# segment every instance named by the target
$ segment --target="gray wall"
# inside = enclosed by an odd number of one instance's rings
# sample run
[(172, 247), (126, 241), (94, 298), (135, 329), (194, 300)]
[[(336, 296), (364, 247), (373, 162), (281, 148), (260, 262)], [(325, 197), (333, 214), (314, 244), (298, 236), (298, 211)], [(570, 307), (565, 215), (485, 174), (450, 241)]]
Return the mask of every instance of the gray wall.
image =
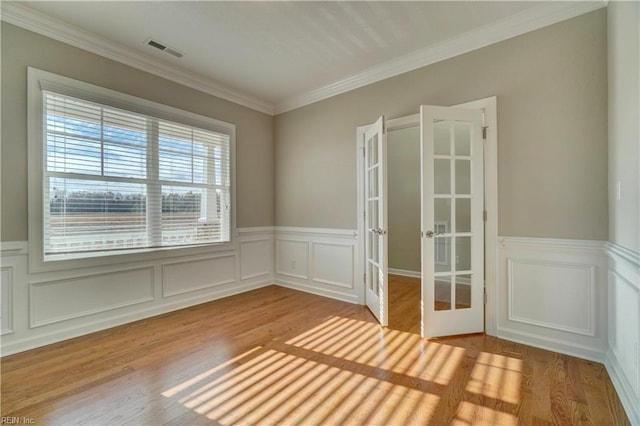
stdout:
[[(640, 252), (640, 148), (640, 89), (639, 85), (640, 67), (640, 2), (621, 2), (615, 1), (608, 4), (608, 43), (609, 65), (608, 71), (609, 83), (608, 97), (609, 111), (609, 215), (609, 240), (636, 252)], [(618, 181), (622, 187), (622, 197), (618, 201), (617, 192)]]
[(28, 66), (34, 67), (174, 107), (236, 124), (237, 136), (237, 225), (241, 227), (258, 226), (270, 226), (274, 224), (273, 145), (273, 117), (215, 97), (56, 41), (3, 22), (1, 40), (2, 141), (1, 150), (1, 241), (27, 240), (27, 130), (26, 79)]
[(597, 11), (499, 43), (276, 116), (275, 129), (276, 225), (356, 229), (356, 164), (355, 127), (373, 122), (382, 113), (391, 118), (417, 113), (420, 104), (451, 105), (495, 95), (498, 99), (499, 235), (606, 240), (608, 235), (607, 185), (607, 89), (606, 9)]
[(389, 131), (387, 135), (388, 207), (388, 230), (389, 268), (417, 272), (421, 270), (420, 224), (421, 220), (420, 153), (420, 128), (418, 126), (402, 129)]

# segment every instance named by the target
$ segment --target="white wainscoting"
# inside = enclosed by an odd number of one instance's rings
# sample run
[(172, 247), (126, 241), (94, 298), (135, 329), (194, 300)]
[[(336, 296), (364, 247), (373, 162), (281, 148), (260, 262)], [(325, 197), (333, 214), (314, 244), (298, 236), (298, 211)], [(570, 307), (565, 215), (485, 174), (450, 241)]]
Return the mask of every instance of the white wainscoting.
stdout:
[(4, 267), (0, 267), (0, 334), (4, 335), (13, 332), (13, 267)]
[[(147, 302), (154, 301), (154, 269), (152, 265), (143, 267), (97, 274), (86, 275), (78, 277), (29, 283), (29, 301), (30, 323), (31, 328), (39, 327), (81, 317)], [(62, 299), (61, 295), (68, 296)]]
[(141, 262), (29, 274), (28, 269), (28, 251), (26, 242), (2, 243), (0, 250), (1, 272), (0, 301), (1, 355), (7, 355), (85, 334), (250, 290), (274, 283), (274, 227), (237, 228), (236, 247), (231, 250), (204, 255), (178, 256), (146, 260)]
[(608, 317), (609, 335), (609, 350), (607, 354), (605, 365), (632, 424), (640, 424), (640, 275), (640, 254), (612, 243), (607, 243), (606, 250), (609, 257), (608, 289), (609, 299), (609, 313)]
[(173, 262), (165, 262), (162, 266), (162, 292), (163, 297), (169, 297), (190, 292), (201, 290), (236, 282), (236, 253), (229, 253), (203, 258), (184, 260)]
[(363, 284), (361, 280), (356, 279), (359, 269), (356, 264), (358, 246), (357, 241), (357, 232), (350, 230), (311, 228), (275, 227), (276, 257), (275, 280), (278, 285), (354, 303), (362, 303)]
[(607, 260), (602, 241), (569, 240), (538, 238), (500, 237), (499, 254), (497, 298), (498, 337), (600, 362), (604, 361), (607, 348), (607, 295), (606, 282)]

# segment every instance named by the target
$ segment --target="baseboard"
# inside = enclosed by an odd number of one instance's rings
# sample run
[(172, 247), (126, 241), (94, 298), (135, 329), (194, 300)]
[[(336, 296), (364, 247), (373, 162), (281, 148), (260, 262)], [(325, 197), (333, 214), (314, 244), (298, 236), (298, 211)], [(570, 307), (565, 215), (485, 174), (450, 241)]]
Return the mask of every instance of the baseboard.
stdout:
[(563, 354), (593, 361), (600, 363), (604, 363), (605, 359), (605, 352), (596, 350), (591, 347), (584, 346), (569, 342), (555, 339), (521, 331), (503, 327), (499, 327), (497, 337), (503, 339)]
[(388, 270), (389, 274), (402, 276), (416, 278), (421, 278), (421, 272), (419, 271), (405, 270), (401, 269), (389, 268)]
[(275, 284), (270, 276), (265, 280), (248, 283), (237, 283), (231, 287), (207, 294), (162, 305), (141, 309), (121, 315), (113, 316), (108, 319), (86, 323), (80, 326), (74, 326), (48, 333), (42, 333), (35, 336), (13, 341), (7, 344), (3, 343), (0, 347), (0, 356), (5, 356), (70, 339), (92, 333), (163, 314), (208, 302)]
[(354, 304), (360, 304), (358, 297), (352, 294), (348, 294), (335, 291), (326, 288), (318, 287), (281, 278), (276, 275), (275, 284), (283, 287), (301, 291), (342, 301)]
[(632, 387), (628, 380), (628, 376), (624, 372), (613, 352), (614, 351), (609, 350), (604, 364), (610, 378), (619, 397), (631, 424), (634, 425), (640, 425), (640, 402), (634, 394)]

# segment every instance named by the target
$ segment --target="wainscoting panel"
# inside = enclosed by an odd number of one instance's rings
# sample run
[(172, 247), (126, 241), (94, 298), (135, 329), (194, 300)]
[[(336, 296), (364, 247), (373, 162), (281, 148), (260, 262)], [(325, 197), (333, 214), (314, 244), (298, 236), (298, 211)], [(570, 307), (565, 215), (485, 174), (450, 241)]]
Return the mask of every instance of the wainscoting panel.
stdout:
[(312, 256), (313, 274), (312, 279), (315, 283), (352, 289), (354, 288), (354, 279), (355, 263), (354, 252), (355, 248), (354, 244), (312, 242)]
[(79, 278), (34, 283), (30, 283), (30, 301), (31, 327), (38, 327), (128, 306), (153, 300), (154, 271), (152, 267), (144, 267), (130, 270), (83, 276)]
[(277, 284), (283, 286), (355, 303), (361, 303), (360, 293), (362, 289), (356, 277), (357, 268), (355, 264), (357, 245), (357, 233), (351, 230), (307, 228), (276, 227), (275, 235), (276, 243), (276, 270), (275, 279)]
[(298, 240), (276, 237), (276, 254), (277, 264), (276, 271), (278, 275), (305, 280), (309, 279), (309, 241), (303, 240)]
[(2, 356), (22, 351), (209, 301), (273, 284), (274, 227), (238, 228), (236, 247), (228, 251), (186, 256), (179, 249), (173, 257), (164, 252), (156, 258), (149, 258), (144, 261), (35, 273), (28, 273), (28, 242), (7, 242), (0, 245), (1, 276), (2, 280), (0, 314), (3, 337), (0, 352)]
[(607, 261), (603, 242), (538, 238), (501, 237), (498, 258), (499, 264), (497, 304), (498, 308), (498, 337), (602, 362), (607, 348), (607, 333), (606, 322), (607, 304), (606, 277)]
[(240, 275), (241, 280), (247, 280), (260, 277), (269, 276), (272, 274), (273, 266), (273, 241), (271, 237), (262, 239), (243, 241), (240, 242), (240, 252), (241, 256)]
[(609, 293), (609, 313), (608, 317), (609, 333), (609, 348), (605, 364), (614, 385), (626, 410), (632, 424), (640, 424), (640, 254), (611, 243), (607, 243), (607, 252), (609, 259), (608, 289)]
[(236, 257), (235, 253), (201, 259), (187, 260), (169, 263), (162, 264), (162, 291), (163, 297), (168, 297), (227, 284), (235, 283)]
[(537, 261), (509, 258), (507, 266), (508, 270), (509, 320), (564, 331), (594, 336), (595, 332), (594, 299), (593, 295), (595, 284), (595, 266), (553, 261)]
[(0, 334), (5, 335), (3, 334), (13, 333), (13, 267), (0, 267)]

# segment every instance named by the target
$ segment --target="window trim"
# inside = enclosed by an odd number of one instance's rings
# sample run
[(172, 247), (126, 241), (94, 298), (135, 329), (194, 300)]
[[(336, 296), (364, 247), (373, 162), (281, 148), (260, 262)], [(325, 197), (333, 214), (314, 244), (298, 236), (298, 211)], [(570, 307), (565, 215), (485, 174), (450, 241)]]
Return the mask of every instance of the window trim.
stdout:
[[(236, 126), (233, 124), (126, 94), (38, 69), (29, 67), (27, 71), (27, 99), (28, 115), (27, 119), (28, 171), (28, 226), (29, 272), (41, 272), (111, 265), (123, 263), (147, 261), (182, 256), (189, 256), (236, 249), (236, 135)], [(47, 90), (154, 117), (160, 119), (222, 133), (228, 134), (230, 138), (230, 177), (231, 181), (230, 242), (225, 242), (186, 246), (174, 246), (88, 253), (81, 258), (76, 257), (64, 259), (65, 255), (56, 255), (54, 259), (45, 261), (43, 238), (43, 202), (44, 148), (43, 103), (42, 90)]]

